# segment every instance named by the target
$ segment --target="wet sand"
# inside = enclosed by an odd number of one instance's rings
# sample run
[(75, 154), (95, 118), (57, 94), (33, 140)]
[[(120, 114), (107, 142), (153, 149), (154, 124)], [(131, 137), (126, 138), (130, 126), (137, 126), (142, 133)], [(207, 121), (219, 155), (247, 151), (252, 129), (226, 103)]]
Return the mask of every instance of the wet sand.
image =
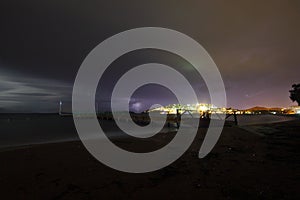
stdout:
[[(100, 163), (90, 155), (79, 141), (34, 145), (0, 151), (0, 175), (1, 197), (5, 199), (188, 199), (192, 198), (215, 199), (300, 199), (300, 145), (300, 119), (286, 122), (253, 126), (248, 126), (249, 131), (235, 126), (228, 126), (224, 128), (220, 139), (211, 153), (203, 159), (198, 159), (198, 152), (203, 138), (206, 132), (206, 128), (200, 128), (193, 144), (184, 155), (168, 167), (154, 172), (142, 174), (132, 174), (116, 171)], [(175, 132), (160, 135), (148, 141), (141, 141), (137, 143), (129, 139), (114, 139), (114, 142), (123, 148), (138, 151), (145, 151), (162, 146), (172, 138)]]

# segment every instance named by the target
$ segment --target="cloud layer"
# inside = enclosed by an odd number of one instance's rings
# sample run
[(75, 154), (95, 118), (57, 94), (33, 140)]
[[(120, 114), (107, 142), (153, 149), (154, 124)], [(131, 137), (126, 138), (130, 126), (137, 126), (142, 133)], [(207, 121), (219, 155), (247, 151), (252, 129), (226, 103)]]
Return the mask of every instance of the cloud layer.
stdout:
[(0, 107), (1, 111), (14, 112), (52, 112), (58, 110), (58, 102), (61, 100), (69, 100), (71, 93), (71, 85), (60, 81), (51, 80), (35, 78), (24, 77), (20, 74), (16, 75), (17, 74), (0, 73)]

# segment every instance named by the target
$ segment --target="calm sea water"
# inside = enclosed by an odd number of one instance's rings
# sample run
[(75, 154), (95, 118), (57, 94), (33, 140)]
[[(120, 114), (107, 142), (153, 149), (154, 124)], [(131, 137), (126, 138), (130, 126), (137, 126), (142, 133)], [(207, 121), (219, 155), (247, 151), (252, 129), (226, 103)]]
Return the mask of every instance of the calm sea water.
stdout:
[[(0, 148), (20, 146), (32, 144), (48, 143), (68, 141), (75, 141), (79, 140), (74, 124), (72, 117), (62, 117), (55, 115), (14, 115), (10, 116), (1, 116), (0, 121)], [(240, 126), (249, 125), (253, 125), (269, 123), (282, 122), (292, 120), (296, 118), (288, 116), (266, 115), (238, 115), (238, 122)], [(120, 137), (124, 135), (117, 127), (113, 126), (111, 121), (101, 121), (101, 125), (102, 125), (106, 133), (110, 137)], [(165, 127), (161, 132), (176, 131), (175, 125), (170, 127), (171, 128)], [(231, 117), (226, 120), (232, 121), (234, 117)]]

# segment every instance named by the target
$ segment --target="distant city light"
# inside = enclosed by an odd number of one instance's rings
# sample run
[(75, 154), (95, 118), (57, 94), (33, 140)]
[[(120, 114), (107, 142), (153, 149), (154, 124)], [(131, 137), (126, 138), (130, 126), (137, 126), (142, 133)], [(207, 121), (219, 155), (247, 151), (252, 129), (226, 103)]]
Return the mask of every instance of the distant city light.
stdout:
[(188, 104), (184, 105), (178, 104), (172, 104), (167, 106), (157, 107), (153, 109), (150, 109), (149, 112), (158, 111), (162, 114), (177, 114), (177, 112), (182, 113), (186, 112), (184, 111), (189, 111), (189, 113), (197, 113), (201, 115), (201, 114), (205, 113), (232, 114), (239, 114), (237, 115), (244, 114), (248, 115), (259, 114), (271, 114), (275, 115), (282, 114), (300, 114), (300, 106), (292, 106), (288, 108), (272, 108), (256, 107), (244, 110), (240, 110), (231, 108), (218, 108), (217, 106), (209, 104), (203, 103), (196, 103), (194, 104)]
[(178, 104), (173, 104), (166, 106), (156, 108), (149, 110), (149, 112), (158, 111), (162, 114), (176, 114), (178, 110), (180, 112), (178, 113), (183, 113), (185, 111), (189, 111), (192, 113), (201, 113), (205, 112), (224, 113), (226, 112), (226, 108), (219, 108), (215, 106), (210, 104), (201, 103), (197, 103), (195, 104), (188, 104), (184, 105)]

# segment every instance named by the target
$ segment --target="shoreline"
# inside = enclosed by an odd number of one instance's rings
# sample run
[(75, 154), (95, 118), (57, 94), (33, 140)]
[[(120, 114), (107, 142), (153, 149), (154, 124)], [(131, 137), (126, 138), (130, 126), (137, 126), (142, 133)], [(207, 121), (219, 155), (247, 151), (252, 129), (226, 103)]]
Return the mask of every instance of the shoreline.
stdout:
[[(27, 146), (31, 146), (52, 143), (59, 143), (71, 141), (80, 141), (79, 137), (73, 123), (73, 117), (62, 117), (52, 113), (50, 114), (43, 114), (44, 117), (40, 119), (38, 114), (33, 114), (34, 117), (25, 115), (16, 115), (15, 119), (11, 121), (0, 120), (2, 130), (2, 134), (0, 134), (0, 151), (3, 151), (4, 149), (23, 148)], [(274, 117), (273, 115), (245, 115), (244, 119), (238, 118), (238, 127), (247, 131), (257, 134), (257, 132), (251, 127), (258, 126), (263, 126), (266, 124), (272, 124), (300, 119), (294, 116), (283, 116), (279, 115)], [(128, 137), (110, 120), (100, 120), (101, 127), (103, 128), (105, 133), (111, 138), (119, 138)], [(168, 127), (166, 124), (161, 132), (163, 133), (172, 132), (177, 130), (175, 125)], [(198, 128), (207, 128), (209, 122), (201, 122)], [(235, 126), (231, 120), (227, 120), (224, 126)], [(62, 124), (62, 128), (56, 128), (49, 127), (52, 124)], [(29, 129), (25, 135), (23, 129), (17, 127), (22, 127), (25, 129)], [(43, 133), (48, 126), (50, 129), (47, 133)], [(36, 126), (35, 120), (39, 121), (40, 126)], [(256, 118), (263, 118), (253, 120), (254, 116)], [(14, 129), (10, 126), (16, 127)], [(270, 120), (269, 118), (275, 118)]]
[[(230, 127), (225, 127), (219, 141), (212, 151), (203, 159), (198, 159), (198, 152), (205, 134), (205, 128), (199, 129), (196, 138), (187, 152), (171, 165), (157, 171), (143, 174), (132, 174), (116, 171), (99, 162), (89, 154), (80, 141), (35, 145), (30, 148), (0, 152), (0, 158), (3, 162), (0, 167), (0, 182), (3, 197), (21, 199), (73, 199), (77, 198), (86, 199), (104, 198), (111, 199), (151, 199), (155, 198), (178, 199), (198, 197), (212, 199), (240, 199), (246, 196), (249, 199), (299, 199), (300, 195), (298, 190), (299, 180), (296, 175), (300, 173), (299, 147), (300, 141), (299, 133), (300, 127), (300, 120), (279, 123), (262, 125), (261, 131), (265, 137), (259, 136), (234, 126)], [(162, 134), (156, 138), (138, 143), (129, 139), (114, 139), (113, 141), (122, 148), (138, 152), (142, 152), (160, 147), (171, 139), (174, 134)]]

